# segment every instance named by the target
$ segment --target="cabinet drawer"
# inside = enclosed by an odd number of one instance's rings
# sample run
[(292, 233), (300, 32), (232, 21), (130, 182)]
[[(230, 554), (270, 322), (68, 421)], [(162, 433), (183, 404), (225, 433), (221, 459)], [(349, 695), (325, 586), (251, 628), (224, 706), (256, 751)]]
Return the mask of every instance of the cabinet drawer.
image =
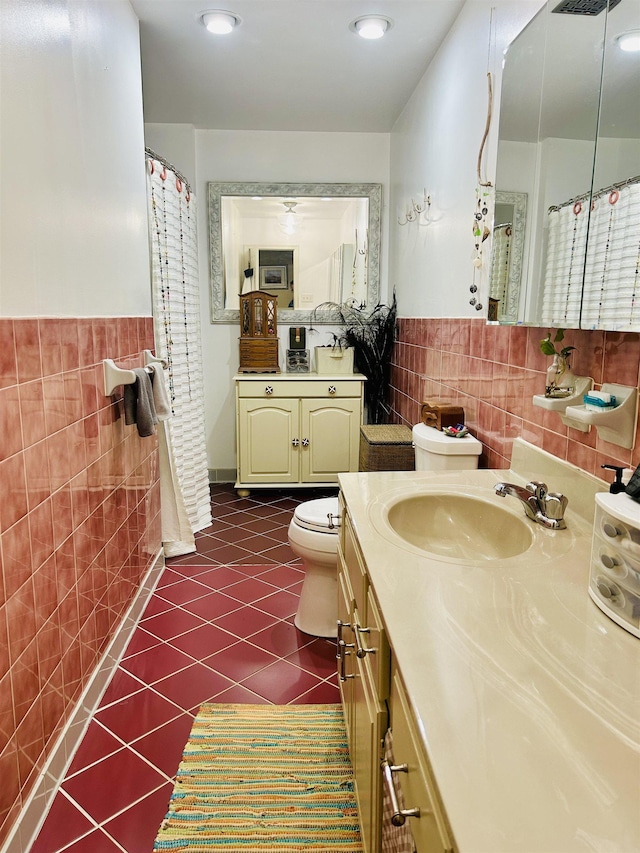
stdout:
[(356, 542), (349, 514), (345, 513), (343, 519), (343, 531), (344, 539), (343, 554), (356, 606), (364, 619), (366, 619), (366, 599), (368, 587), (368, 581), (359, 547)]
[(370, 587), (367, 592), (367, 598), (366, 617), (362, 615), (365, 625), (354, 625), (356, 647), (361, 655), (369, 662), (371, 673), (371, 677), (378, 699), (383, 700), (387, 699), (389, 695), (391, 656), (386, 634), (378, 608)]
[(407, 772), (393, 772), (394, 786), (402, 791), (405, 809), (420, 809), (420, 817), (408, 817), (416, 846), (417, 853), (448, 853), (454, 849), (452, 838), (429, 766), (419, 738), (408, 699), (397, 671), (393, 675), (391, 687), (391, 725), (393, 737), (393, 756), (395, 766), (407, 764)]
[(257, 380), (238, 380), (237, 385), (239, 397), (261, 398), (265, 399), (298, 397), (331, 399), (349, 397), (360, 398), (361, 394), (362, 384), (360, 380), (355, 381), (322, 379), (312, 381), (306, 380), (280, 380), (268, 376)]

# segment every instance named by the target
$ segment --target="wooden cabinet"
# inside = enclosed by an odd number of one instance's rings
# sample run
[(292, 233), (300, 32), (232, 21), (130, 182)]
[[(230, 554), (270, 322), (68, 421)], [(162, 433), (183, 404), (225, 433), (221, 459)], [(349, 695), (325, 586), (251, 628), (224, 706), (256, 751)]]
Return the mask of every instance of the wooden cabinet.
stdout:
[[(338, 610), (339, 614), (338, 673), (354, 775), (365, 853), (379, 853), (385, 828), (383, 822), (392, 820), (391, 813), (383, 815), (384, 785), (389, 786), (387, 801), (399, 800), (400, 807), (414, 816), (407, 816), (417, 853), (452, 853), (455, 849), (452, 836), (404, 685), (399, 667), (388, 642), (382, 610), (370, 583), (365, 564), (348, 511), (344, 507), (338, 558)], [(383, 769), (384, 737), (389, 726), (393, 735), (393, 771)]]
[(430, 768), (427, 754), (423, 748), (414, 717), (400, 674), (394, 665), (391, 687), (390, 708), (390, 724), (393, 735), (393, 747), (394, 767), (405, 768), (391, 774), (390, 785), (403, 793), (401, 799), (405, 810), (416, 811), (417, 815), (406, 819), (411, 821), (411, 830), (418, 853), (453, 853), (452, 837)]
[(236, 488), (310, 485), (324, 486), (336, 484), (338, 472), (358, 471), (359, 433), (362, 418), (362, 397), (363, 377), (355, 374), (338, 378), (319, 376), (305, 378), (256, 374), (236, 377), (237, 411), (237, 443), (238, 471)]
[(340, 617), (338, 654), (339, 666), (339, 680), (349, 741), (365, 853), (377, 853), (381, 845), (382, 793), (380, 763), (383, 756), (383, 741), (388, 722), (386, 698), (388, 694), (389, 650), (384, 629), (379, 618), (374, 600), (368, 588), (361, 558), (348, 515), (344, 519), (338, 566), (339, 610)]

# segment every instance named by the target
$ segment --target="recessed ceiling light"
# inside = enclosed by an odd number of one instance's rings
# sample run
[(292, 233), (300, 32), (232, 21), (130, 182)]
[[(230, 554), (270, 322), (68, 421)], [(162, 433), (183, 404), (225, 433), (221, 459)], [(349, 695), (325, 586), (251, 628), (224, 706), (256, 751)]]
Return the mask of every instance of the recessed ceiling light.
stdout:
[(635, 52), (640, 51), (640, 30), (632, 30), (621, 34), (616, 37), (620, 49), (626, 52)]
[(349, 27), (364, 39), (378, 39), (384, 36), (387, 31), (391, 28), (392, 24), (391, 20), (383, 16), (364, 16), (355, 20)]
[(227, 11), (217, 10), (210, 10), (200, 14), (200, 19), (209, 32), (216, 34), (228, 34), (237, 26), (241, 23), (241, 19), (236, 15)]

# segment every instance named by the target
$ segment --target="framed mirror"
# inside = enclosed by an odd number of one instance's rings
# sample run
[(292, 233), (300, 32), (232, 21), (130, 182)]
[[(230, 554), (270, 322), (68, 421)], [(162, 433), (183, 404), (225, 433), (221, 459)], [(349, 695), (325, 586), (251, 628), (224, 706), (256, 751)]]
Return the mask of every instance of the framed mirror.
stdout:
[(511, 192), (497, 191), (495, 195), (494, 218), (491, 262), (489, 284), (489, 309), (488, 320), (514, 324), (517, 320), (522, 278), (523, 257), (525, 245), (525, 234), (527, 194), (523, 192)]
[(339, 184), (255, 183), (236, 182), (232, 183), (208, 183), (208, 200), (211, 322), (239, 323), (239, 295), (263, 288), (278, 295), (278, 321), (284, 325), (310, 323), (312, 311), (314, 323), (335, 322), (330, 312), (313, 311), (322, 303), (352, 300), (357, 304), (372, 307), (379, 301), (382, 186), (378, 184)]
[[(585, 270), (589, 273), (589, 257), (602, 254), (599, 250), (587, 251), (592, 200), (602, 188), (640, 174), (640, 106), (637, 98), (638, 54), (628, 54), (625, 61), (619, 55), (618, 34), (640, 27), (640, 4), (632, 0), (591, 0), (587, 3), (549, 1), (510, 45), (505, 58), (501, 97), (496, 190), (528, 194), (523, 256), (522, 283), (516, 317), (504, 316), (499, 321), (568, 328), (623, 328), (614, 321), (599, 325), (582, 317)], [(607, 298), (612, 268), (594, 274), (600, 283), (599, 297)]]

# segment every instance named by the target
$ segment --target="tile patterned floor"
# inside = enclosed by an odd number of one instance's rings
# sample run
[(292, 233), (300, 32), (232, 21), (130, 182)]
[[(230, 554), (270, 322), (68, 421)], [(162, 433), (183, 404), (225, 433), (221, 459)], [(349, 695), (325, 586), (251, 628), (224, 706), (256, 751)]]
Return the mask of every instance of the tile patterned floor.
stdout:
[(212, 526), (196, 535), (197, 553), (168, 561), (165, 570), (80, 745), (38, 837), (29, 853), (150, 853), (173, 787), (172, 782), (197, 709), (203, 701), (285, 704), (339, 701), (335, 672), (335, 642), (305, 635), (292, 624), (303, 579), (300, 563), (287, 545), (287, 526), (297, 503), (331, 493), (257, 491), (241, 499), (230, 486), (212, 486)]

